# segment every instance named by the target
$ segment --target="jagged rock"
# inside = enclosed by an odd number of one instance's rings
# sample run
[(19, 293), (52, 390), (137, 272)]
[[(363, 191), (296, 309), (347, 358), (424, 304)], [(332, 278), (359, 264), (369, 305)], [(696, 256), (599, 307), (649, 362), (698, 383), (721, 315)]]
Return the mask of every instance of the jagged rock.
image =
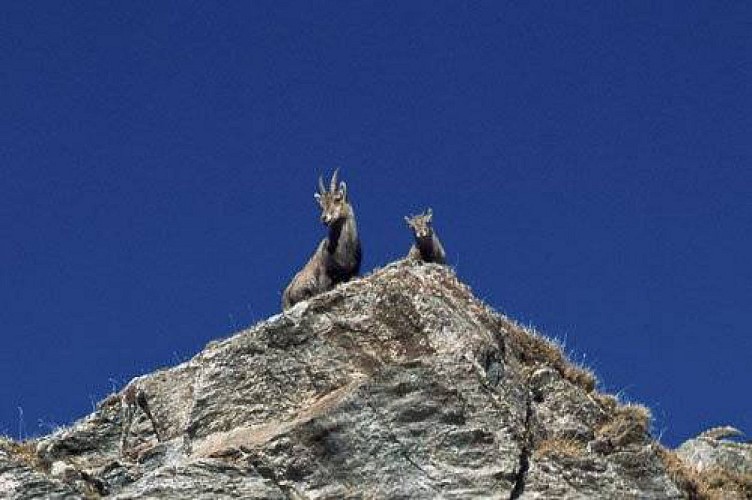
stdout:
[[(120, 398), (115, 394), (100, 403), (97, 411), (68, 428), (37, 440), (36, 456), (48, 469), (35, 472), (16, 463), (9, 476), (0, 472), (0, 490), (12, 493), (44, 483), (49, 492), (90, 494), (90, 490), (120, 498), (680, 498), (683, 494), (668, 474), (641, 415), (594, 392), (592, 377), (565, 361), (556, 345), (487, 308), (444, 266), (401, 261), (296, 306), (230, 338), (213, 342), (187, 363), (138, 378), (166, 438), (159, 444), (144, 414), (133, 424), (130, 448), (120, 455)], [(49, 473), (53, 463), (61, 478), (79, 478), (62, 484)]]
[(81, 497), (80, 493), (65, 483), (51, 477), (43, 471), (35, 470), (22, 460), (12, 451), (0, 446), (0, 498), (21, 500), (41, 498), (59, 500), (76, 499)]
[[(752, 444), (729, 441), (714, 437), (717, 433), (713, 433), (708, 438), (706, 432), (697, 437), (684, 442), (677, 450), (678, 455), (684, 460), (694, 466), (697, 470), (701, 471), (714, 468), (718, 468), (738, 474), (745, 474), (752, 475)], [(738, 435), (742, 433), (738, 432), (724, 435)]]
[(536, 370), (530, 378), (529, 386), (535, 401), (536, 416), (538, 421), (547, 432), (547, 437), (563, 439), (572, 438), (590, 442), (594, 437), (594, 429), (607, 418), (607, 414), (596, 401), (586, 397), (582, 397), (583, 393), (582, 389), (565, 380), (561, 374), (552, 368), (547, 367)]
[(79, 475), (77, 470), (70, 464), (64, 461), (57, 461), (52, 464), (51, 468), (50, 473), (53, 477), (59, 478), (63, 480), (71, 480)]
[(699, 438), (705, 438), (719, 440), (738, 437), (744, 436), (743, 432), (736, 428), (731, 426), (719, 426), (706, 430), (696, 437)]
[(190, 498), (212, 500), (216, 499), (235, 498), (267, 500), (279, 500), (287, 498), (286, 494), (272, 481), (261, 476), (254, 468), (238, 467), (221, 460), (201, 459), (183, 465), (172, 467), (161, 467), (144, 476), (140, 480), (129, 485), (113, 497), (118, 500), (152, 498)]
[(679, 471), (684, 480), (690, 479), (691, 487), (698, 493), (697, 497), (728, 500), (752, 499), (752, 444), (723, 440), (729, 437), (739, 437), (743, 433), (732, 427), (716, 427), (702, 433), (698, 436), (685, 442), (674, 452), (669, 455), (667, 463), (674, 463), (669, 467)]

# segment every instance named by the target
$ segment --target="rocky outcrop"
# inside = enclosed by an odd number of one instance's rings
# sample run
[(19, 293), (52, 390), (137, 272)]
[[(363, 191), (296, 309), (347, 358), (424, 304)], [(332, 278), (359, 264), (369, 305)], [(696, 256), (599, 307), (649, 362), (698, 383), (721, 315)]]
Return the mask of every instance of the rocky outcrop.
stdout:
[(0, 441), (0, 498), (10, 498), (29, 499), (33, 498), (72, 499), (81, 497), (80, 493), (72, 487), (61, 481), (54, 479), (48, 474), (34, 468), (30, 462), (30, 457), (24, 455), (24, 451), (18, 445), (4, 441)]
[(731, 437), (739, 437), (744, 434), (732, 427), (727, 426), (714, 428), (704, 432), (698, 436), (685, 442), (676, 450), (676, 454), (683, 462), (685, 466), (700, 488), (701, 496), (728, 499), (747, 499), (752, 498), (752, 443), (737, 442), (725, 439)]
[(752, 446), (747, 443), (740, 443), (723, 439), (710, 436), (706, 432), (696, 438), (686, 441), (678, 448), (677, 454), (700, 471), (715, 468), (719, 468), (740, 474), (747, 474), (752, 475)]
[(66, 498), (106, 496), (121, 498), (682, 498), (688, 493), (673, 480), (657, 445), (648, 433), (649, 413), (640, 406), (621, 405), (615, 398), (597, 393), (591, 373), (568, 362), (555, 344), (487, 308), (446, 267), (401, 261), (307, 301), (227, 339), (213, 342), (188, 362), (134, 380), (146, 393), (165, 440), (158, 442), (144, 414), (132, 426), (131, 448), (120, 454), (120, 397), (115, 394), (101, 402), (95, 412), (67, 428), (28, 444), (25, 457), (6, 446), (0, 457), (0, 496)]

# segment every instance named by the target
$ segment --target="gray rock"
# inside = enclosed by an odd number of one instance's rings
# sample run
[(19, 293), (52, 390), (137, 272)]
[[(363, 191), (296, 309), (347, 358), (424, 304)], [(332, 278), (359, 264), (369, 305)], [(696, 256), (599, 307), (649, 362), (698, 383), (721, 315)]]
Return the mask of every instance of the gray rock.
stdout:
[(581, 456), (553, 455), (533, 459), (527, 475), (525, 493), (522, 498), (605, 498), (614, 499), (629, 498), (652, 499), (677, 499), (686, 497), (666, 474), (665, 468), (651, 446), (646, 446), (641, 449), (612, 453), (607, 456), (586, 453)]
[(684, 442), (677, 450), (677, 454), (685, 461), (701, 471), (714, 468), (718, 468), (738, 474), (752, 474), (752, 444), (736, 442), (704, 437), (698, 437)]
[[(487, 308), (444, 266), (399, 262), (298, 305), (228, 339), (213, 342), (188, 362), (138, 378), (166, 438), (159, 444), (145, 415), (138, 416), (132, 428), (131, 446), (122, 457), (118, 448), (120, 433), (120, 398), (116, 394), (102, 401), (93, 415), (37, 441), (37, 456), (49, 469), (35, 472), (8, 455), (0, 455), (0, 490), (29, 499), (32, 490), (43, 496), (104, 494), (120, 498), (678, 498), (683, 495), (668, 475), (644, 426), (612, 425), (618, 411), (562, 368), (561, 353), (544, 339)], [(619, 440), (603, 429), (619, 428)]]
[(70, 486), (58, 480), (51, 477), (43, 471), (35, 470), (16, 456), (10, 451), (0, 446), (0, 498), (17, 500), (36, 499), (40, 498), (62, 500), (82, 498), (81, 494)]
[(150, 498), (190, 498), (211, 500), (233, 498), (278, 500), (288, 498), (272, 481), (265, 479), (253, 469), (237, 467), (220, 460), (198, 460), (185, 465), (159, 468), (124, 488), (112, 498), (120, 500)]

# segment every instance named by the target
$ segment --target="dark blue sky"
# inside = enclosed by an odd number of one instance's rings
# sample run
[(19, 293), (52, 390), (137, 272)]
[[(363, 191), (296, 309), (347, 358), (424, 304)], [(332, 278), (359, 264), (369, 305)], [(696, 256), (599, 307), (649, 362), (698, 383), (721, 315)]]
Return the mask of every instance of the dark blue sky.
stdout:
[(500, 310), (567, 342), (566, 347), (598, 373), (605, 389), (651, 406), (663, 441), (673, 445), (707, 427), (730, 423), (751, 433), (752, 217), (752, 3), (683, 2), (479, 3), (436, 6), (434, 2), (223, 2), (5, 2), (0, 9), (0, 304), (0, 433), (35, 434), (84, 415), (99, 398), (136, 375), (188, 359), (208, 342), (279, 311), (280, 292), (323, 235), (313, 195), (318, 174), (340, 165), (356, 209), (365, 250), (364, 271), (402, 257), (411, 241), (401, 217), (431, 205), (451, 263), (480, 296)]

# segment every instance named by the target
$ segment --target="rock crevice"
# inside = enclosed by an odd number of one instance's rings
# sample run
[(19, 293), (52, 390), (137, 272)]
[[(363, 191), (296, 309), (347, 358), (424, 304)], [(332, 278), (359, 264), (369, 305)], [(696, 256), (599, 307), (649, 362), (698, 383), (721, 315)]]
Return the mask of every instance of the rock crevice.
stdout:
[(530, 466), (530, 458), (532, 453), (533, 443), (533, 432), (532, 427), (533, 409), (532, 398), (529, 394), (526, 400), (526, 406), (524, 434), (522, 438), (522, 446), (521, 446), (517, 472), (515, 476), (513, 487), (509, 499), (514, 500), (520, 498), (525, 490), (525, 483), (527, 478), (527, 474)]

